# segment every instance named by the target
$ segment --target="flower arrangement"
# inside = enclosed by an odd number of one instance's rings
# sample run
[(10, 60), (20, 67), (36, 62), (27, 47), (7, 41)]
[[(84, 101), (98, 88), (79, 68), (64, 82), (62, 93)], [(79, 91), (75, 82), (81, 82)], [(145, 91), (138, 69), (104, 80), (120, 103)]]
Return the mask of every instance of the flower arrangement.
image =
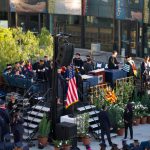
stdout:
[(148, 113), (148, 107), (142, 105), (141, 102), (137, 102), (134, 106), (134, 116), (135, 118), (139, 118), (147, 115)]
[(108, 86), (108, 88), (107, 86), (104, 90), (105, 94), (105, 97), (106, 101), (110, 103), (111, 104), (112, 104), (116, 103), (117, 99), (116, 95), (114, 91), (113, 89), (112, 91), (112, 88)]

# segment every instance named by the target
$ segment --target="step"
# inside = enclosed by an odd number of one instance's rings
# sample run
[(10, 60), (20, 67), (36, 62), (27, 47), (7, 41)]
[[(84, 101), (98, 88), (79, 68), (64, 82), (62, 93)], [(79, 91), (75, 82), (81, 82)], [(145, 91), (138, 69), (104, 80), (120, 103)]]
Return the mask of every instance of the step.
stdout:
[(92, 132), (96, 133), (98, 136), (101, 132), (101, 130), (96, 130)]
[(33, 106), (32, 108), (37, 110), (41, 110), (45, 112), (49, 112), (50, 110), (50, 108), (42, 106), (36, 105), (38, 106)]
[(32, 115), (37, 116), (42, 118), (44, 114), (44, 113), (34, 111), (30, 111), (26, 113), (30, 114), (28, 115)]
[(24, 119), (29, 121), (32, 122), (40, 123), (41, 121), (42, 120), (35, 117), (27, 116), (29, 117), (24, 117)]
[(91, 116), (95, 114), (98, 114), (100, 112), (96, 110), (97, 111), (90, 111), (89, 114)]
[(23, 135), (23, 139), (25, 140), (28, 139), (29, 136), (27, 135)]
[(18, 103), (17, 105), (22, 106), (27, 106), (31, 104), (29, 102), (25, 103), (20, 103), (22, 102)]
[(92, 109), (97, 107), (93, 105), (88, 105), (83, 107), (77, 108), (78, 111), (82, 111)]
[(89, 123), (92, 122), (98, 121), (98, 117), (92, 117), (94, 118), (90, 118), (88, 121)]
[(29, 134), (27, 133), (32, 134), (33, 132), (33, 130), (29, 129), (24, 129), (24, 133), (26, 133)]
[(38, 127), (38, 125), (30, 123), (24, 122), (23, 126), (31, 128), (33, 128), (33, 129)]
[(37, 97), (34, 97), (35, 100), (45, 100), (45, 97), (39, 97), (41, 96)]
[(93, 129), (99, 127), (98, 124), (94, 124), (89, 126), (92, 128)]

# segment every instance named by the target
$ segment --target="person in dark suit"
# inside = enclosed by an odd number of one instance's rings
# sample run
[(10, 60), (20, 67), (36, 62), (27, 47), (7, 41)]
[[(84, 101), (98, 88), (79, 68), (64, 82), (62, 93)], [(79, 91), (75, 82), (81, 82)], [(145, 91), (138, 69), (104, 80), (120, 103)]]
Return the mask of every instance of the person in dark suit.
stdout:
[(107, 110), (107, 106), (103, 105), (102, 108), (102, 109), (99, 114), (99, 120), (101, 131), (101, 135), (102, 143), (105, 144), (104, 134), (105, 135), (106, 133), (108, 141), (110, 146), (112, 146), (112, 143), (110, 135), (110, 130), (111, 126)]
[(37, 66), (37, 70), (36, 71), (38, 80), (43, 81), (47, 80), (46, 79), (45, 71), (46, 71), (44, 63), (44, 60), (41, 59)]
[(19, 111), (16, 111), (14, 114), (11, 124), (11, 128), (14, 136), (14, 141), (15, 143), (20, 142), (22, 142), (23, 138), (24, 128), (23, 126), (24, 120), (21, 116)]
[(5, 105), (5, 103), (1, 98), (0, 101), (0, 111), (1, 121), (3, 121), (3, 124), (4, 128), (2, 128), (1, 139), (2, 137), (1, 141), (5, 140), (4, 139), (4, 135), (10, 132), (9, 126), (10, 122), (9, 115), (8, 111)]
[(83, 65), (83, 62), (80, 56), (80, 53), (76, 53), (74, 60), (73, 58), (73, 63), (76, 68), (81, 69), (82, 69)]
[(132, 126), (133, 120), (133, 113), (132, 104), (130, 103), (128, 103), (125, 109), (123, 116), (125, 128), (125, 134), (124, 139), (128, 138), (127, 137), (128, 131), (128, 127), (130, 131), (130, 139), (133, 139), (133, 130)]
[(145, 149), (149, 150), (150, 148), (150, 140), (146, 141), (142, 141), (140, 145), (140, 150), (147, 150)]
[(6, 134), (4, 137), (4, 146), (5, 150), (13, 150), (14, 148), (14, 143), (11, 143), (11, 138), (10, 134)]
[(84, 68), (85, 74), (87, 74), (91, 71), (95, 69), (94, 68), (91, 58), (90, 58), (86, 61), (88, 62), (85, 62), (83, 66)]
[(149, 61), (149, 56), (147, 56), (143, 59), (145, 60), (141, 63), (141, 74), (142, 82), (145, 84), (149, 79), (148, 74), (149, 76), (149, 70), (148, 69), (149, 65), (148, 67)]
[(108, 69), (118, 69), (119, 68), (118, 65), (119, 63), (116, 58), (117, 56), (117, 51), (113, 51), (112, 56), (109, 57), (108, 64)]
[(2, 130), (3, 132), (4, 126), (4, 121), (2, 117), (0, 115), (0, 142), (3, 141), (3, 135), (4, 137)]

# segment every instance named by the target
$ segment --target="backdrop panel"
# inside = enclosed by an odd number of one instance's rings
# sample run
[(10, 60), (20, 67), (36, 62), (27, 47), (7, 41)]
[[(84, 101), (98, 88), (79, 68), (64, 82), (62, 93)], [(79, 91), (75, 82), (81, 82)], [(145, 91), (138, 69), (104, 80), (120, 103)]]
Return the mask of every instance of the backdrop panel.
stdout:
[(47, 11), (46, 7), (47, 3), (47, 0), (10, 0), (10, 8), (11, 12), (45, 12)]

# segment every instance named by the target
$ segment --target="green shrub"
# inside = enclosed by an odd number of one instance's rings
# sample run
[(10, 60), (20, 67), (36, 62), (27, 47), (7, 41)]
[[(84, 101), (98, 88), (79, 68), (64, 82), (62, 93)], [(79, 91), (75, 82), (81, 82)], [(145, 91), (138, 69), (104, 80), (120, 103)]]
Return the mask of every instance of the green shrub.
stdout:
[(48, 137), (48, 136), (50, 132), (50, 122), (47, 118), (46, 115), (44, 115), (39, 125), (39, 129), (38, 132), (40, 137)]

